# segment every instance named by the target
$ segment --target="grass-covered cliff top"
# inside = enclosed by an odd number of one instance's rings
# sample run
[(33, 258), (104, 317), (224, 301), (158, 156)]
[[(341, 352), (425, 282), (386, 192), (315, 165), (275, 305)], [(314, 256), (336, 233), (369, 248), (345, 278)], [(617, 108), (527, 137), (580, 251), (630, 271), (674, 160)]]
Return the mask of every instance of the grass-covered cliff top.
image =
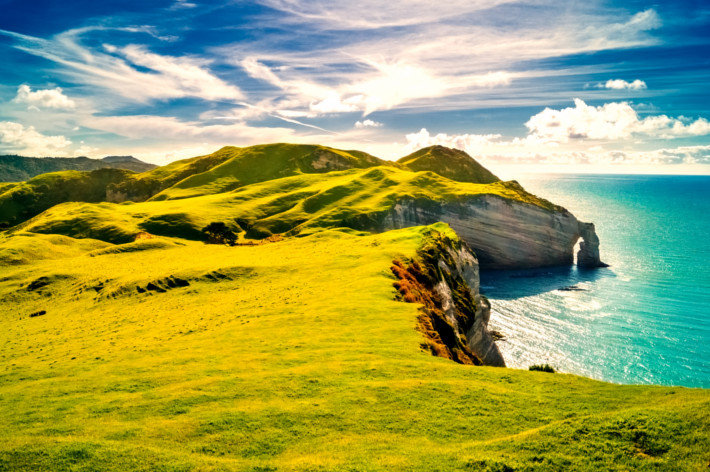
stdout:
[[(17, 234), (0, 239), (0, 322), (0, 419), (0, 464), (5, 471), (22, 470), (367, 471), (602, 470), (704, 470), (710, 448), (710, 392), (681, 388), (614, 385), (569, 375), (461, 365), (420, 350), (421, 334), (415, 329), (418, 305), (396, 301), (390, 267), (394, 259), (414, 256), (428, 228), (409, 228), (371, 236), (335, 230), (256, 246), (228, 247), (160, 237), (121, 246), (49, 235)], [(435, 227), (455, 239), (446, 226)]]

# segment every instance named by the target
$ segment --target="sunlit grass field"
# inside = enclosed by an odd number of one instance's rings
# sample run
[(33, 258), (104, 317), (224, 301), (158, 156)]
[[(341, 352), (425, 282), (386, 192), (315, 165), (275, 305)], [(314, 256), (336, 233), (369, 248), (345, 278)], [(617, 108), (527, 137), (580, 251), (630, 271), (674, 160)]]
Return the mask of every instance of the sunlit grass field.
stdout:
[[(141, 471), (338, 471), (707, 470), (710, 460), (710, 392), (683, 388), (613, 385), (570, 375), (460, 365), (420, 350), (422, 336), (416, 329), (417, 305), (394, 301), (392, 260), (415, 256), (426, 229), (411, 228), (372, 235), (345, 230), (329, 230), (254, 246), (222, 246), (163, 236), (118, 246), (103, 241), (18, 232), (0, 237), (0, 471)], [(444, 224), (435, 228), (456, 237)]]

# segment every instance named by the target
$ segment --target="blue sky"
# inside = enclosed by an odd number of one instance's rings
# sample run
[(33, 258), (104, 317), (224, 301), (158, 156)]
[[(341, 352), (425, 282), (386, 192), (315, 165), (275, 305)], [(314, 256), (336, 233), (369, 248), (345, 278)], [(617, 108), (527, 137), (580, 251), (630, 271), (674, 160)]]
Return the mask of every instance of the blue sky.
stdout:
[(427, 0), (352, 1), (332, 0), (279, 0), (204, 2), (198, 0), (69, 2), (0, 0), (0, 153), (47, 156), (130, 154), (160, 164), (213, 151), (224, 145), (243, 146), (267, 142), (301, 142), (364, 150), (392, 160), (425, 145), (440, 144), (461, 148), (505, 175), (505, 169), (553, 171), (707, 173), (710, 169), (710, 8), (705, 1), (650, 2), (453, 0), (438, 3)]

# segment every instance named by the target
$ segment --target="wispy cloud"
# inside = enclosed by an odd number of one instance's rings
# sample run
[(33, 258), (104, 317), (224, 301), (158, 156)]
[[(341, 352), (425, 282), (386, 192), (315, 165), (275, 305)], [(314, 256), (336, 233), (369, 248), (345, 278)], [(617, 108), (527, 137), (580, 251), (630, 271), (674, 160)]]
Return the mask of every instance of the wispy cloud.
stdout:
[(86, 119), (84, 125), (92, 128), (117, 134), (128, 138), (139, 139), (158, 137), (165, 141), (169, 140), (182, 142), (209, 141), (217, 143), (231, 143), (235, 142), (253, 144), (267, 142), (289, 140), (294, 134), (294, 130), (287, 128), (265, 127), (253, 127), (240, 123), (212, 125), (204, 125), (198, 122), (181, 120), (174, 117), (167, 117), (148, 115), (132, 115), (128, 116), (94, 116)]
[(461, 17), (506, 3), (505, 0), (450, 0), (444, 3), (433, 3), (427, 0), (396, 0), (385, 2), (374, 0), (362, 0), (358, 2), (319, 0), (261, 0), (260, 3), (288, 14), (291, 21), (320, 24), (322, 28), (373, 29), (435, 23), (446, 19)]
[[(552, 6), (544, 2), (526, 8), (517, 19), (501, 23), (498, 9), (504, 2), (448, 2), (443, 5), (426, 2), (393, 2), (368, 9), (366, 5), (337, 0), (329, 2), (265, 0), (264, 4), (288, 14), (268, 16), (265, 21), (282, 32), (278, 39), (232, 44), (216, 51), (226, 57), (242, 56), (241, 65), (251, 77), (269, 84), (286, 95), (272, 102), (274, 107), (294, 115), (315, 116), (326, 114), (360, 112), (365, 116), (375, 111), (409, 108), (463, 109), (480, 106), (482, 97), (488, 98), (493, 87), (506, 91), (497, 97), (512, 103), (522, 99), (531, 100), (526, 90), (516, 88), (516, 81), (555, 75), (559, 71), (527, 70), (519, 65), (535, 60), (616, 48), (627, 48), (651, 45), (657, 40), (648, 33), (660, 25), (659, 15), (653, 10), (647, 10), (623, 17), (591, 13), (571, 5), (551, 23)], [(307, 51), (288, 47), (294, 22), (304, 23), (309, 30), (334, 40), (308, 44)], [(337, 28), (367, 29), (369, 34), (332, 35)], [(260, 93), (276, 95), (268, 90)]]
[[(107, 29), (102, 27), (72, 29), (49, 40), (0, 30), (0, 34), (11, 36), (17, 40), (16, 48), (31, 54), (50, 60), (65, 67), (59, 70), (75, 83), (89, 85), (98, 90), (109, 90), (123, 97), (139, 102), (164, 99), (187, 97), (196, 97), (208, 100), (240, 100), (245, 97), (238, 87), (227, 83), (207, 69), (210, 60), (187, 56), (177, 57), (154, 54), (142, 46), (132, 45), (121, 47), (105, 44), (102, 51), (84, 46), (81, 41), (81, 36), (93, 31)], [(138, 31), (145, 32), (145, 28), (115, 28), (119, 31), (132, 32)]]

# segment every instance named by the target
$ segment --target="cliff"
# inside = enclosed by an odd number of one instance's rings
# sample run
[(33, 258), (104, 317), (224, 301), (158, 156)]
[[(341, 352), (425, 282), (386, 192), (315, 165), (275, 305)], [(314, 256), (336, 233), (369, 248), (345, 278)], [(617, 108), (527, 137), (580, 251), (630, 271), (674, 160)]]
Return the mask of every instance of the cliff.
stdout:
[(606, 266), (599, 259), (599, 240), (592, 224), (578, 221), (576, 217), (563, 208), (547, 208), (494, 195), (486, 194), (445, 201), (435, 201), (411, 198), (398, 201), (386, 216), (384, 224), (386, 230), (406, 227), (432, 224), (439, 221), (446, 223), (475, 251), (482, 267), (490, 269), (508, 269), (531, 268), (572, 264), (574, 260), (574, 247), (579, 239), (583, 240), (578, 253), (578, 265), (586, 267)]
[(418, 328), (426, 338), (422, 346), (436, 355), (465, 364), (484, 365), (505, 367), (505, 361), (487, 327), (490, 317), (490, 304), (480, 293), (479, 270), (478, 261), (469, 247), (460, 240), (432, 229), (428, 235), (416, 258), (409, 261), (395, 261), (392, 270), (399, 280), (393, 284), (398, 291), (398, 298), (404, 301), (422, 304), (421, 313), (418, 319)]

